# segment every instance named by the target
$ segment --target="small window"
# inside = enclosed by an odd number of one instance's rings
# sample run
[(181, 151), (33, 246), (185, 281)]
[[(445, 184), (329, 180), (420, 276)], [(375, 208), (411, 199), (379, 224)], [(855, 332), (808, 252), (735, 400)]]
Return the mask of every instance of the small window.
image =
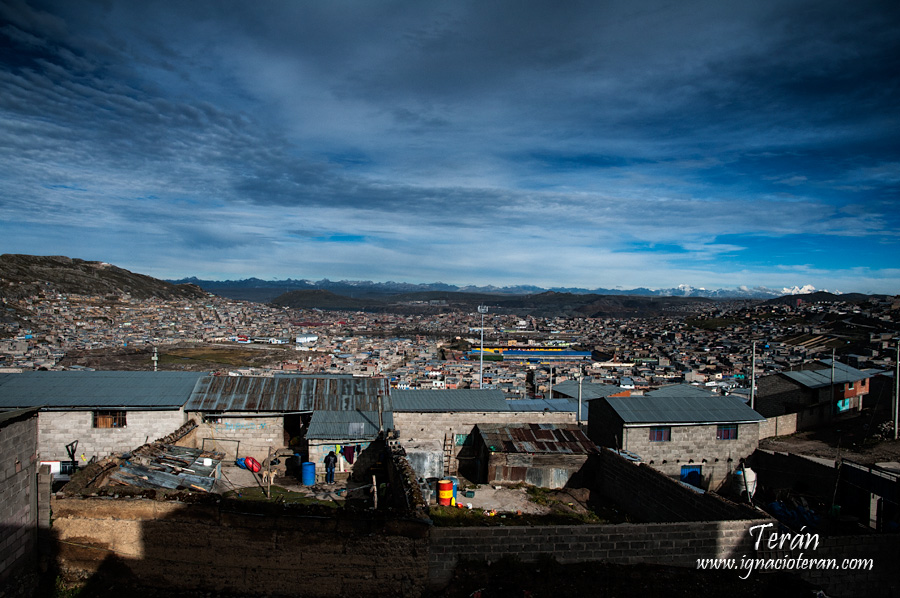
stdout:
[(126, 426), (126, 411), (117, 410), (115, 411), (97, 411), (93, 412), (93, 428), (121, 428)]
[(218, 424), (222, 423), (222, 416), (220, 413), (213, 412), (209, 413), (202, 413), (202, 423), (209, 424)]
[(717, 434), (716, 436), (717, 440), (734, 440), (738, 438), (738, 426), (735, 424), (729, 424), (725, 425), (717, 425)]
[(470, 434), (455, 434), (455, 442), (456, 446), (470, 446), (474, 443)]
[(667, 426), (661, 427), (651, 427), (650, 429), (649, 440), (652, 442), (662, 442), (671, 440), (671, 427)]

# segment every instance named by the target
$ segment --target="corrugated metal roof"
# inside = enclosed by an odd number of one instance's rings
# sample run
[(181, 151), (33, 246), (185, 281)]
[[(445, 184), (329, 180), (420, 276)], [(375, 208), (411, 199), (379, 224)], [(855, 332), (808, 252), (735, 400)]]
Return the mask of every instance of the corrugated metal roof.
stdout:
[[(555, 412), (577, 412), (577, 399), (575, 403), (567, 399), (511, 399), (506, 401), (509, 409), (516, 412), (542, 412), (546, 411)], [(583, 404), (583, 412), (587, 414), (587, 405)]]
[[(344, 441), (357, 440), (371, 440), (376, 438), (379, 432), (377, 411), (317, 411), (312, 415), (306, 435), (307, 439)], [(392, 413), (386, 411), (383, 415), (383, 430), (393, 430), (393, 422)]]
[(667, 396), (661, 397), (645, 395), (640, 397), (610, 397), (605, 399), (626, 424), (650, 424), (654, 423), (665, 424), (690, 423), (733, 423), (762, 421), (766, 419), (746, 405), (738, 396), (685, 396), (681, 397)]
[(0, 426), (4, 425), (6, 422), (25, 416), (36, 413), (40, 410), (36, 407), (32, 408), (29, 408), (6, 411), (0, 411)]
[(828, 386), (832, 384), (842, 384), (859, 381), (871, 377), (868, 373), (846, 365), (839, 362), (835, 362), (834, 367), (834, 377), (832, 381), (832, 360), (828, 359), (819, 362), (827, 366), (825, 369), (815, 370), (803, 370), (784, 372), (782, 374), (800, 384), (809, 388), (820, 388)]
[(449, 390), (392, 390), (391, 395), (394, 412), (486, 412), (509, 411), (508, 403), (502, 391), (495, 389), (453, 389)]
[(188, 411), (288, 412), (305, 411), (378, 411), (378, 394), (383, 396), (382, 410), (391, 411), (390, 391), (387, 379), (344, 376), (302, 376), (277, 376), (269, 378), (220, 376), (207, 376), (200, 381), (185, 406)]
[(657, 389), (645, 393), (645, 396), (656, 397), (698, 397), (703, 398), (719, 396), (717, 392), (712, 391), (707, 388), (688, 384), (675, 384), (661, 387)]
[(597, 446), (575, 425), (532, 424), (500, 425), (478, 424), (477, 428), (487, 447), (494, 452), (519, 453), (585, 454), (598, 452)]
[[(585, 401), (608, 396), (626, 391), (622, 387), (606, 384), (582, 382), (582, 400)], [(578, 394), (578, 384), (577, 380), (567, 380), (553, 386), (553, 390), (554, 394), (564, 394), (577, 402)]]
[(88, 409), (99, 407), (116, 407), (152, 410), (157, 409), (176, 409), (185, 404), (197, 383), (206, 374), (190, 372), (102, 371), (33, 371), (16, 374), (0, 375), (0, 408), (43, 407), (47, 408)]

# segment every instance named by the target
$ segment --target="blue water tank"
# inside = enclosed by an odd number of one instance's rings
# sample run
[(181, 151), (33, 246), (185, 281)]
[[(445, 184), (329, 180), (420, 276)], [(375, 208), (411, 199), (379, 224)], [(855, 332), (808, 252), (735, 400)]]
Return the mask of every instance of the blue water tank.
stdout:
[(313, 462), (303, 462), (301, 466), (301, 485), (311, 486), (315, 484), (316, 480), (316, 464)]

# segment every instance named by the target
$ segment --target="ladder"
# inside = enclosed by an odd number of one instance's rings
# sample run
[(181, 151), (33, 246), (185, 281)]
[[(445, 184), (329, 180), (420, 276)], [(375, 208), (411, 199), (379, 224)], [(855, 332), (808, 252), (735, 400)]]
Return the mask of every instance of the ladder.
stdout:
[(443, 460), (443, 468), (445, 476), (454, 476), (457, 472), (457, 463), (454, 457), (455, 436), (451, 430), (444, 435)]

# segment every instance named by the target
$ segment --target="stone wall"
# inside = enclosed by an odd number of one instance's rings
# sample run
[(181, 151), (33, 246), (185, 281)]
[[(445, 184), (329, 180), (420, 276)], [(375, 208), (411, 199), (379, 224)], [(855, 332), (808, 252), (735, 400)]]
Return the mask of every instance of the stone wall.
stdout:
[(288, 511), (256, 515), (219, 506), (145, 500), (112, 500), (67, 498), (53, 500), (54, 524), (60, 574), (67, 580), (87, 580), (98, 587), (114, 579), (143, 586), (246, 595), (300, 595), (314, 597), (359, 596), (421, 596), (427, 575), (428, 523), (420, 520), (365, 518), (291, 516)]
[(36, 562), (37, 523), (38, 519), (37, 479), (38, 463), (37, 458), (38, 412), (26, 412), (19, 416), (10, 418), (0, 423), (0, 590), (23, 575), (34, 572)]
[(742, 458), (749, 457), (758, 446), (759, 424), (739, 424), (737, 438), (732, 440), (717, 440), (717, 425), (679, 426), (671, 426), (670, 441), (651, 441), (649, 427), (625, 428), (624, 433), (623, 449), (639, 455), (644, 462), (672, 477), (677, 479), (681, 477), (682, 466), (692, 465), (701, 467), (704, 488), (715, 489), (725, 482), (728, 476), (737, 466)]
[(147, 411), (129, 410), (126, 414), (126, 426), (117, 428), (93, 428), (93, 411), (41, 411), (39, 418), (39, 443), (40, 459), (46, 461), (69, 460), (65, 446), (78, 439), (77, 451), (78, 457), (83, 454), (88, 461), (93, 455), (100, 459), (117, 453), (126, 452), (169, 434), (185, 423), (185, 413), (180, 410), (159, 410)]

